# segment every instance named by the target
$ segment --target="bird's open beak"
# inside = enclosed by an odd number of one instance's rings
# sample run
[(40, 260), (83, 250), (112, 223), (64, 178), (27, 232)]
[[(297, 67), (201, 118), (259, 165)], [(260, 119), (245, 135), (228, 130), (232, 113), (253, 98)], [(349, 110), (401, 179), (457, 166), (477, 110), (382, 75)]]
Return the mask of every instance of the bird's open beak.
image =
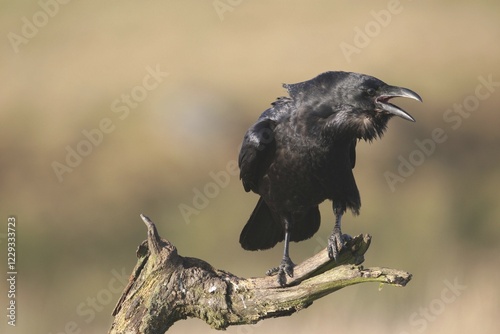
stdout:
[(404, 97), (414, 99), (418, 101), (422, 102), (421, 97), (415, 92), (409, 89), (395, 86), (387, 86), (379, 91), (379, 96), (374, 100), (378, 108), (391, 114), (413, 122), (416, 120), (413, 117), (402, 109), (397, 106), (393, 104), (389, 103), (389, 100), (396, 97)]

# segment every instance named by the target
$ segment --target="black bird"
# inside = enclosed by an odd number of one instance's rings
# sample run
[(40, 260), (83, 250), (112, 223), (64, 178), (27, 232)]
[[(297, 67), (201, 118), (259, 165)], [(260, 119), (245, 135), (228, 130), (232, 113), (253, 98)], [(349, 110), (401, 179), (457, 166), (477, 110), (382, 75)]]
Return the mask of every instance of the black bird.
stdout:
[(280, 266), (267, 271), (268, 276), (278, 272), (278, 283), (284, 287), (287, 275), (292, 278), (294, 265), (289, 256), (289, 242), (306, 240), (316, 233), (320, 225), (319, 204), (327, 199), (333, 201), (333, 209), (336, 219), (333, 231), (328, 241), (329, 258), (336, 259), (345, 241), (350, 237), (341, 233), (341, 218), (348, 208), (357, 216), (361, 205), (359, 192), (352, 172), (356, 158), (355, 148), (358, 140), (371, 141), (383, 135), (390, 117), (397, 116), (410, 121), (415, 121), (408, 113), (388, 101), (395, 97), (405, 97), (422, 101), (418, 94), (408, 89), (389, 85), (374, 77), (356, 73), (331, 71), (323, 73), (312, 79), (301, 83), (283, 85), (290, 96), (278, 98), (246, 132), (239, 156), (240, 177), (247, 192), (252, 191), (260, 195), (258, 202), (240, 236), (240, 245), (247, 250), (262, 250), (272, 248), (280, 241), (284, 241), (284, 254)]

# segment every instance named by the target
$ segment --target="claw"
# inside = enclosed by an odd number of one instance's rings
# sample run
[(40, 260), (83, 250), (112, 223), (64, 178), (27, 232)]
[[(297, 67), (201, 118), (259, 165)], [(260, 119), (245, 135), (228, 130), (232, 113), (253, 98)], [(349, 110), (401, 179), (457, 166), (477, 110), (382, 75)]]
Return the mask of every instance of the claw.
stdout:
[(278, 284), (283, 288), (286, 284), (286, 276), (287, 276), (291, 278), (293, 277), (293, 269), (295, 265), (291, 260), (290, 258), (284, 258), (281, 263), (279, 267), (276, 267), (269, 270), (266, 273), (267, 276), (271, 276), (277, 273), (278, 278), (277, 279)]
[(346, 234), (342, 234), (341, 229), (341, 220), (344, 213), (346, 209), (345, 205), (339, 204), (334, 203), (333, 208), (336, 219), (334, 228), (332, 233), (328, 240), (328, 254), (331, 259), (337, 261), (339, 255), (347, 241), (351, 240), (353, 238)]
[(278, 273), (278, 272), (280, 268), (281, 267), (276, 267), (272, 268), (266, 271), (266, 276), (271, 276), (277, 273)]
[(336, 261), (337, 260), (340, 253), (348, 241), (352, 240), (351, 236), (347, 234), (342, 234), (340, 230), (336, 229), (335, 228), (333, 232), (331, 235), (328, 240), (328, 254), (330, 258)]

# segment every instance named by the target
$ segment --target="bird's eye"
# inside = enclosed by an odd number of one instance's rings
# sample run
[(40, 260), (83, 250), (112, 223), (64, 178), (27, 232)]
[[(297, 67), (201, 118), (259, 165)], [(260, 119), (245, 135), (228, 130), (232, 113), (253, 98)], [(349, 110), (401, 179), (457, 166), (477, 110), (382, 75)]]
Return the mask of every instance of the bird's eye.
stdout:
[(370, 88), (368, 89), (366, 90), (368, 91), (366, 91), (369, 96), (374, 96), (376, 92), (375, 91), (374, 89)]

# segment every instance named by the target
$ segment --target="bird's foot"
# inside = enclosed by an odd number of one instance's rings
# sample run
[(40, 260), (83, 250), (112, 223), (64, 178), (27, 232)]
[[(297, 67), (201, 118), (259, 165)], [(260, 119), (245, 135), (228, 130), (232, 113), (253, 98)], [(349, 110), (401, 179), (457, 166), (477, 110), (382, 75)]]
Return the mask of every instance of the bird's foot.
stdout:
[(269, 270), (266, 273), (267, 276), (271, 276), (277, 273), (278, 278), (277, 280), (280, 286), (283, 287), (286, 285), (286, 275), (288, 275), (291, 279), (293, 276), (293, 269), (295, 265), (291, 260), (290, 258), (283, 258), (283, 259), (279, 267), (276, 267)]
[(328, 240), (328, 254), (330, 258), (336, 261), (340, 253), (344, 246), (348, 241), (352, 240), (351, 236), (347, 234), (342, 234), (341, 230), (335, 228)]

